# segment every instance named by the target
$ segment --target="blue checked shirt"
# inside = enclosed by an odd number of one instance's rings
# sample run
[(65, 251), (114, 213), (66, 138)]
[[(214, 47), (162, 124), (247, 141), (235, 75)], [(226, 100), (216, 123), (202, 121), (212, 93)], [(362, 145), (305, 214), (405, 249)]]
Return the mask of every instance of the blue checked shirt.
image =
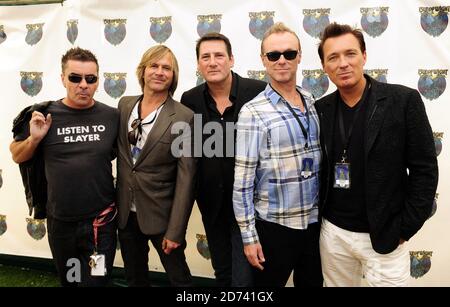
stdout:
[[(319, 140), (319, 122), (312, 95), (297, 86), (297, 90), (304, 97), (309, 115), (309, 126), (306, 114), (301, 112), (299, 108), (291, 106), (308, 132), (308, 149), (305, 149), (305, 138), (298, 122), (287, 106), (285, 100), (268, 85), (263, 92), (242, 107), (237, 124), (235, 175), (233, 198), (234, 213), (242, 234), (244, 245), (258, 243), (259, 239), (255, 226), (255, 219), (261, 219), (295, 229), (306, 229), (308, 225), (318, 221), (319, 183), (319, 176), (321, 157), (321, 152)], [(311, 176), (305, 178), (301, 175), (303, 159), (308, 158), (313, 160)]]

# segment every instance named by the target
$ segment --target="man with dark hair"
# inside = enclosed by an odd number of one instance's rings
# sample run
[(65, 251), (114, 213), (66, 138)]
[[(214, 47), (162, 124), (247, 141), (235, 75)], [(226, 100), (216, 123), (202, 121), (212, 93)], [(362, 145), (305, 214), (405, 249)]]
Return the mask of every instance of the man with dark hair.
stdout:
[(158, 45), (148, 49), (143, 55), (136, 72), (143, 94), (136, 96), (123, 96), (119, 102), (120, 124), (118, 143), (117, 176), (117, 202), (119, 210), (119, 237), (126, 276), (129, 286), (151, 286), (148, 275), (149, 241), (151, 241), (158, 254), (172, 286), (192, 286), (192, 279), (184, 254), (186, 246), (185, 235), (194, 200), (193, 198), (195, 169), (195, 159), (191, 156), (180, 156), (171, 149), (177, 135), (171, 133), (177, 123), (185, 123), (183, 132), (180, 137), (184, 137), (189, 141), (189, 131), (193, 121), (193, 112), (173, 99), (172, 96), (177, 87), (179, 69), (175, 54), (165, 45)]
[(235, 176), (233, 199), (234, 212), (241, 231), (245, 254), (250, 264), (254, 267), (255, 285), (265, 287), (284, 287), (293, 271), (294, 287), (322, 287), (322, 280), (318, 240), (320, 227), (318, 220), (319, 188), (319, 175), (321, 156), (319, 140), (319, 120), (314, 105), (314, 99), (311, 94), (296, 85), (298, 67), (301, 60), (301, 46), (297, 34), (282, 23), (275, 23), (265, 34), (261, 43), (261, 59), (271, 80), (262, 93), (242, 107), (237, 124)]
[(325, 72), (337, 87), (337, 91), (319, 100), (316, 105), (320, 117), (321, 129), (321, 143), (324, 155), (322, 170), (320, 211), (322, 218), (320, 249), (325, 286), (359, 286), (363, 274), (369, 286), (407, 286), (410, 273), (409, 252), (406, 243), (422, 226), (430, 215), (438, 181), (438, 172), (436, 155), (432, 132), (420, 94), (415, 90), (399, 85), (380, 83), (364, 74), (363, 70), (367, 56), (362, 32), (349, 26), (332, 23), (323, 31), (318, 51)]
[[(239, 230), (234, 217), (232, 203), (232, 190), (234, 178), (234, 124), (237, 120), (238, 114), (243, 104), (250, 100), (263, 90), (266, 84), (260, 81), (243, 78), (231, 70), (234, 62), (230, 41), (227, 37), (219, 33), (209, 33), (200, 38), (196, 45), (197, 64), (199, 70), (206, 82), (182, 94), (181, 102), (195, 112), (202, 119), (202, 127), (212, 127), (215, 123), (224, 132), (215, 140), (221, 144), (215, 143), (216, 148), (222, 145), (220, 152), (214, 150), (215, 154), (209, 154), (203, 151), (198, 162), (198, 173), (196, 189), (196, 200), (201, 212), (216, 279), (217, 286), (252, 286), (252, 280), (251, 269), (243, 253), (243, 248)], [(209, 134), (200, 136), (202, 148), (208, 143)], [(216, 130), (215, 136), (219, 135)], [(231, 125), (232, 129), (227, 130)]]
[(20, 129), (14, 131), (14, 140), (10, 147), (14, 162), (22, 164), (35, 163), (34, 159), (43, 159), (48, 198), (46, 202), (46, 208), (49, 244), (56, 265), (60, 281), (63, 286), (101, 286), (106, 284), (111, 273), (115, 254), (116, 241), (115, 200), (111, 160), (115, 158), (115, 145), (119, 121), (119, 115), (117, 110), (92, 99), (98, 86), (98, 63), (96, 57), (90, 51), (79, 48), (72, 48), (62, 58), (62, 69), (61, 80), (67, 92), (66, 98), (52, 102), (42, 112), (34, 111)]

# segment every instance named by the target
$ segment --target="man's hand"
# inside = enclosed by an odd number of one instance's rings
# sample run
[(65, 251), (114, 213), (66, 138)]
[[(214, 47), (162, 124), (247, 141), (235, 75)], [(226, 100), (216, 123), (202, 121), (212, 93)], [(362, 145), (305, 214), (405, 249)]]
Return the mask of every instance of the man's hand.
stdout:
[(22, 141), (13, 141), (10, 146), (10, 151), (11, 151), (13, 160), (17, 163), (21, 163), (27, 161), (33, 157), (34, 153), (40, 142), (45, 136), (47, 134), (52, 122), (51, 114), (48, 114), (46, 118), (41, 112), (34, 111), (30, 120), (29, 125), (30, 134), (28, 138)]
[(260, 243), (256, 243), (256, 244), (245, 245), (244, 248), (244, 253), (246, 256), (250, 264), (260, 270), (262, 270), (265, 268), (260, 264), (265, 262), (265, 259), (263, 254), (262, 247)]
[(32, 113), (32, 117), (30, 121), (30, 132), (31, 142), (36, 143), (38, 143), (44, 138), (48, 131), (52, 123), (52, 119), (51, 114), (47, 114), (46, 118), (41, 112), (35, 111)]
[(180, 246), (180, 244), (165, 238), (164, 238), (162, 242), (162, 250), (163, 250), (165, 254), (169, 255), (172, 251)]

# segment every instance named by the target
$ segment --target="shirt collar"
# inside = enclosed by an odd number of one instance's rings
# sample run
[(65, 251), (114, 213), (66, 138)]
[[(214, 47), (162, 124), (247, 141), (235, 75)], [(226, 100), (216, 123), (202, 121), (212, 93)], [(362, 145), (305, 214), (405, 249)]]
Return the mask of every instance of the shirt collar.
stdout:
[[(267, 84), (266, 89), (265, 87), (264, 94), (265, 96), (274, 106), (280, 102), (282, 97), (272, 88), (270, 84)], [(308, 107), (309, 107), (314, 100), (313, 96), (308, 92), (303, 89), (299, 86), (296, 86), (296, 90), (302, 95), (306, 102)]]

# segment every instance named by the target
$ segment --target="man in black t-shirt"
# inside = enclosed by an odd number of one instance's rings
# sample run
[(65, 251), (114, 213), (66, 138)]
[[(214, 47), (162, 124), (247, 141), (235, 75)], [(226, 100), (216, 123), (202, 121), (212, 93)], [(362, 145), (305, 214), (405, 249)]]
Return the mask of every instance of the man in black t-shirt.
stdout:
[(62, 82), (67, 91), (67, 97), (53, 102), (43, 112), (33, 111), (30, 122), (24, 124), (20, 132), (15, 133), (10, 149), (16, 163), (28, 163), (34, 159), (43, 159), (45, 176), (47, 183), (47, 195), (46, 208), (49, 244), (57, 268), (61, 284), (65, 286), (105, 286), (112, 269), (116, 248), (115, 195), (111, 162), (115, 157), (114, 149), (118, 130), (119, 115), (118, 110), (94, 100), (93, 96), (98, 86), (98, 63), (96, 57), (90, 51), (79, 48), (72, 48), (62, 58)]

